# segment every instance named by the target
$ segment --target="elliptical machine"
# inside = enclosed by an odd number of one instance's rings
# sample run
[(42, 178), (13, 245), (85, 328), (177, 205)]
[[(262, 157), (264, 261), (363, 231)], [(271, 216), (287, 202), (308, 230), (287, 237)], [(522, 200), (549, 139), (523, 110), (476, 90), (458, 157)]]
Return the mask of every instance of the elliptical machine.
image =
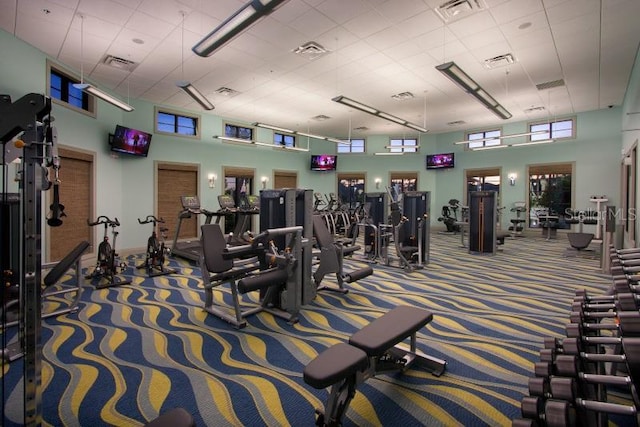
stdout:
[[(168, 250), (165, 246), (165, 242), (167, 235), (168, 228), (162, 226), (158, 227), (156, 225), (165, 223), (164, 218), (157, 218), (153, 215), (148, 215), (144, 220), (138, 219), (139, 224), (145, 224), (152, 223), (153, 225), (152, 235), (148, 238), (147, 243), (146, 255), (144, 263), (137, 266), (138, 269), (146, 268), (148, 277), (154, 277), (162, 275), (172, 274), (177, 271), (173, 269), (164, 268), (165, 256)], [(160, 239), (159, 239), (156, 231), (157, 227), (160, 233)]]
[(446, 227), (446, 233), (457, 233), (461, 231), (461, 227), (458, 223), (457, 215), (457, 211), (459, 207), (459, 200), (455, 199), (450, 199), (447, 205), (443, 206), (441, 215), (438, 219), (439, 222), (443, 222)]
[[(88, 226), (104, 225), (104, 232), (103, 239), (98, 247), (98, 251), (96, 265), (92, 273), (84, 277), (94, 282), (97, 278), (99, 281), (95, 285), (98, 290), (104, 288), (130, 284), (132, 280), (128, 280), (117, 277), (118, 269), (121, 271), (127, 266), (123, 263), (117, 263), (116, 259), (118, 256), (115, 250), (117, 236), (119, 233), (115, 230), (120, 224), (117, 218), (113, 220), (105, 216), (99, 216), (95, 222), (87, 221)], [(109, 242), (108, 231), (108, 227), (112, 227), (113, 247)]]

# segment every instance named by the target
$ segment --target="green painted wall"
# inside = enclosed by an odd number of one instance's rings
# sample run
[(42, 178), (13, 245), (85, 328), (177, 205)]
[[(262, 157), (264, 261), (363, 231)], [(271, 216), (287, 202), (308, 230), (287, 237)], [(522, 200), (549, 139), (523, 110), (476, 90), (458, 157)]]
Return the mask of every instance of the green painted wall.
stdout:
[[(223, 119), (210, 113), (192, 111), (201, 116), (202, 138), (197, 140), (154, 134), (149, 157), (145, 159), (137, 158), (115, 157), (108, 151), (107, 136), (118, 123), (153, 133), (154, 105), (144, 101), (132, 100), (135, 111), (128, 114), (99, 100), (96, 120), (58, 105), (53, 110), (61, 144), (86, 150), (96, 154), (96, 213), (121, 218), (122, 225), (118, 246), (122, 248), (139, 248), (145, 244), (149, 229), (138, 225), (136, 219), (154, 212), (154, 162), (161, 161), (200, 164), (200, 193), (203, 206), (217, 210), (217, 197), (223, 189), (219, 181), (214, 189), (208, 189), (207, 174), (213, 172), (221, 178), (223, 165), (254, 168), (256, 177), (268, 176), (272, 185), (274, 170), (297, 170), (299, 187), (325, 193), (336, 192), (336, 173), (309, 172), (309, 157), (311, 153), (333, 153), (337, 150), (332, 142), (312, 141), (310, 153), (288, 152), (259, 147), (245, 147), (221, 142), (212, 136), (222, 134)], [(607, 194), (615, 205), (619, 203), (619, 170), (623, 135), (627, 144), (629, 135), (620, 132), (621, 124), (629, 121), (622, 111), (638, 111), (640, 72), (636, 64), (632, 81), (633, 100), (626, 99), (625, 109), (617, 108), (578, 114), (578, 138), (552, 146), (513, 148), (494, 151), (470, 152), (452, 143), (464, 138), (463, 131), (437, 135), (427, 134), (420, 137), (421, 150), (418, 155), (392, 156), (374, 156), (375, 152), (385, 151), (389, 135), (367, 137), (367, 154), (339, 155), (338, 172), (366, 172), (366, 191), (376, 191), (374, 179), (382, 178), (381, 191), (389, 184), (389, 172), (419, 171), (419, 190), (432, 191), (432, 225), (439, 225), (436, 220), (442, 206), (451, 198), (463, 199), (465, 168), (501, 167), (504, 183), (508, 173), (514, 172), (519, 175), (515, 186), (503, 185), (502, 205), (509, 207), (515, 202), (526, 198), (526, 165), (555, 162), (576, 162), (575, 208), (590, 208), (588, 197), (594, 194)], [(47, 55), (0, 30), (0, 47), (6, 59), (0, 65), (0, 92), (10, 94), (15, 99), (29, 92), (45, 92)], [(456, 169), (443, 171), (426, 171), (425, 154), (450, 151), (456, 152)], [(526, 132), (526, 122), (504, 124), (504, 134)], [(258, 129), (258, 140), (269, 141), (273, 135), (270, 130)], [(415, 137), (414, 133), (393, 137)], [(503, 226), (509, 224), (506, 215)], [(640, 127), (637, 120), (633, 127)]]

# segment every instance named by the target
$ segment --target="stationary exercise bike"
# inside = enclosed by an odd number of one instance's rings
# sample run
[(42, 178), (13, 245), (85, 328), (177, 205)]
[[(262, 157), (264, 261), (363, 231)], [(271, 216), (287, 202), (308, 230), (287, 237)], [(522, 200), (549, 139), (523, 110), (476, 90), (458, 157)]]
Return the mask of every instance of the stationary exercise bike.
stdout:
[[(91, 274), (84, 277), (93, 281), (99, 279), (98, 283), (94, 286), (99, 289), (129, 284), (132, 281), (117, 277), (118, 269), (120, 272), (127, 266), (123, 263), (116, 262), (117, 255), (115, 250), (118, 233), (115, 228), (121, 225), (116, 217), (113, 221), (105, 216), (99, 216), (95, 222), (87, 221), (88, 226), (104, 225), (104, 234), (103, 239), (98, 248), (96, 266)], [(113, 246), (109, 243), (108, 230), (110, 226), (112, 230)]]
[(446, 233), (451, 233), (455, 234), (461, 231), (461, 226), (458, 224), (457, 213), (458, 208), (460, 207), (459, 200), (455, 199), (450, 199), (447, 205), (443, 206), (441, 215), (438, 219), (439, 222), (443, 222), (446, 227)]
[(167, 269), (164, 267), (165, 259), (165, 255), (168, 251), (165, 245), (166, 235), (168, 228), (162, 226), (158, 227), (160, 234), (160, 238), (159, 240), (156, 232), (157, 224), (163, 224), (165, 221), (161, 218), (157, 218), (153, 215), (148, 215), (144, 220), (138, 219), (139, 224), (144, 224), (153, 223), (153, 228), (152, 233), (147, 242), (146, 256), (144, 263), (137, 266), (138, 269), (145, 268), (147, 271), (148, 277), (152, 277), (175, 273), (176, 271), (172, 269)]

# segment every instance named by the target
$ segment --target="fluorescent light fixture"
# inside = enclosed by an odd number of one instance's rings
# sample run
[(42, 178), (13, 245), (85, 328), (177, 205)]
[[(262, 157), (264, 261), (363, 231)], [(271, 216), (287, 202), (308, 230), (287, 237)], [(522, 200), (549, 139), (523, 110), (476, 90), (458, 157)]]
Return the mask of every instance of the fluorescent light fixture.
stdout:
[(268, 143), (239, 138), (222, 136), (213, 136), (213, 138), (219, 139), (228, 142), (240, 144), (245, 145), (253, 145), (271, 148), (284, 150), (295, 151), (308, 152), (309, 150), (308, 148), (292, 147), (277, 145), (272, 143)]
[(259, 123), (260, 122), (252, 124), (255, 125), (253, 126), (269, 129), (276, 131), (287, 133), (291, 133), (291, 134), (295, 133), (295, 131), (288, 129), (270, 125), (269, 124)]
[(528, 136), (546, 133), (549, 133), (545, 129), (540, 131), (530, 132), (515, 134), (496, 136), (498, 137), (490, 137), (478, 139), (461, 141), (455, 142), (454, 145), (461, 145), (478, 142), (482, 142), (496, 140), (500, 140)]
[[(390, 149), (397, 149), (404, 150), (404, 152), (417, 152), (417, 151), (420, 147), (420, 145), (388, 145), (383, 148)], [(416, 151), (406, 151), (409, 149), (413, 149)]]
[(214, 136), (214, 138), (229, 142), (239, 143), (247, 145), (249, 145), (254, 144), (252, 140), (243, 139), (239, 138), (222, 136)]
[(213, 104), (198, 90), (189, 82), (185, 81), (179, 81), (175, 84), (183, 90), (195, 100), (199, 104), (206, 110), (212, 110), (215, 108)]
[(399, 118), (390, 114), (379, 111), (376, 116), (378, 116), (385, 119), (399, 124), (404, 125), (408, 122), (407, 121)]
[(377, 152), (373, 154), (379, 156), (397, 156), (404, 155), (404, 152)]
[(101, 90), (90, 84), (84, 83), (80, 83), (76, 84), (72, 84), (75, 88), (81, 90), (97, 97), (125, 111), (130, 112), (134, 110), (134, 108), (128, 104), (106, 93)]
[(546, 144), (555, 142), (555, 140), (553, 139), (546, 139), (542, 140), (532, 141), (516, 144), (512, 144), (509, 146), (513, 147), (524, 146), (533, 145)]
[(341, 95), (331, 99), (334, 101), (361, 111), (410, 128), (418, 131), (424, 133), (429, 131), (423, 127), (403, 119), (382, 111), (344, 96)]
[(491, 146), (486, 146), (474, 148), (471, 150), (476, 151), (481, 151), (497, 149), (501, 149), (510, 147), (510, 145), (495, 145)]
[(287, 0), (251, 0), (243, 6), (223, 22), (200, 41), (192, 48), (193, 52), (202, 57), (206, 57), (210, 56), (218, 49), (248, 28), (262, 18), (268, 15), (278, 7), (289, 1)]
[(487, 92), (480, 86), (469, 76), (453, 62), (449, 62), (436, 66), (436, 69), (446, 75), (451, 80), (462, 88), (466, 92), (473, 96), (495, 114), (499, 117), (506, 120), (513, 116)]

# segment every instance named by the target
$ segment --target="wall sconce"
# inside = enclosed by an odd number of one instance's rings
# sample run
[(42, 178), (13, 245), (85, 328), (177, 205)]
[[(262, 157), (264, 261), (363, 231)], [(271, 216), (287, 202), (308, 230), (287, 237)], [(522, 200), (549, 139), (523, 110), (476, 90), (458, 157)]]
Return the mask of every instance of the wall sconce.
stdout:
[(262, 188), (263, 190), (266, 189), (267, 184), (269, 180), (269, 178), (265, 176), (262, 176), (261, 178)]
[(375, 178), (374, 183), (375, 181), (376, 189), (379, 189), (380, 185), (382, 181), (381, 178)]
[(508, 176), (509, 181), (511, 186), (514, 186), (516, 181), (517, 175), (516, 173), (510, 173)]
[(209, 173), (208, 176), (208, 182), (209, 188), (214, 188), (215, 186), (215, 180), (217, 179), (217, 175), (214, 173)]

